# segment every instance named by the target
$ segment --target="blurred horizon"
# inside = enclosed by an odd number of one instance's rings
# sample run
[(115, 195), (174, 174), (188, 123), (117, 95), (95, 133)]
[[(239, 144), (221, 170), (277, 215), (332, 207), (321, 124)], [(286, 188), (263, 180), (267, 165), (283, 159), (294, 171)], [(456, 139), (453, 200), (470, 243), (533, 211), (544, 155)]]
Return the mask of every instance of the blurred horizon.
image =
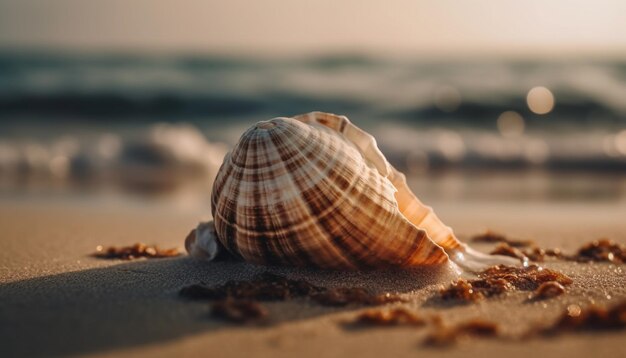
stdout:
[(308, 52), (259, 52), (247, 50), (179, 50), (124, 48), (96, 48), (40, 46), (8, 46), (0, 44), (0, 55), (7, 56), (41, 56), (51, 58), (89, 58), (112, 59), (135, 59), (150, 58), (168, 61), (186, 59), (200, 59), (204, 58), (240, 61), (277, 62), (283, 62), (332, 59), (362, 60), (369, 61), (389, 61), (401, 63), (466, 63), (487, 62), (495, 63), (499, 62), (514, 63), (542, 62), (547, 63), (581, 63), (626, 62), (626, 50), (602, 51), (593, 51), (586, 53), (581, 53), (576, 51), (540, 52), (492, 52), (442, 53), (438, 52), (430, 53), (393, 52), (383, 53), (371, 50), (356, 49), (352, 50), (342, 49), (312, 50)]
[(0, 50), (42, 50), (55, 52), (141, 54), (163, 55), (172, 54), (234, 56), (286, 57), (312, 56), (321, 54), (419, 58), (519, 58), (523, 59), (572, 58), (626, 58), (626, 26), (622, 16), (626, 11), (626, 3), (618, 0), (601, 0), (592, 2), (577, 0), (530, 1), (520, 2), (508, 0), (479, 0), (470, 2), (397, 0), (383, 3), (350, 0), (338, 2), (324, 0), (314, 2), (275, 0), (260, 2), (237, 0), (227, 2), (194, 0), (156, 2), (147, 0), (126, 1), (116, 0), (102, 1), (59, 0), (47, 3), (35, 0), (0, 0)]

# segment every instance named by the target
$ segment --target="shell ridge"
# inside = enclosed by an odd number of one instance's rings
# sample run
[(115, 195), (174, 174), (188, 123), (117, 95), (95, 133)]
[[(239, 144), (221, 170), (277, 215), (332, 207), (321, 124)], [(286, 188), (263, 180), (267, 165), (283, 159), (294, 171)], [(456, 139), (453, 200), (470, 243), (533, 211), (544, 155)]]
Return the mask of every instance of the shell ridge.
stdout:
[[(324, 233), (328, 236), (330, 234), (324, 227), (319, 225), (319, 215), (313, 216), (314, 211), (309, 200), (302, 196), (309, 188), (302, 186), (299, 181), (294, 178), (293, 173), (289, 170), (286, 171), (294, 185), (299, 189), (301, 194), (299, 199), (303, 206), (311, 217), (316, 217), (317, 220), (304, 222), (302, 228), (312, 225), (317, 226)], [(354, 265), (351, 260), (345, 257), (340, 250), (333, 250), (332, 253), (339, 257), (343, 261), (353, 267)], [(328, 139), (321, 136), (319, 132), (312, 131), (311, 136), (316, 137), (313, 139), (323, 141)], [(312, 167), (320, 174), (319, 176), (324, 181), (326, 181), (327, 176), (325, 172), (321, 172), (317, 165)], [(335, 156), (331, 158), (330, 166), (329, 164), (327, 168), (332, 168), (335, 162), (339, 159)], [(299, 160), (307, 160), (309, 159), (301, 156)], [(326, 245), (326, 250), (330, 250), (330, 247)], [(279, 155), (281, 155), (282, 151), (278, 151)], [(298, 160), (297, 158), (293, 160)]]
[(305, 114), (296, 116), (294, 118), (305, 123), (315, 123), (323, 126), (341, 134), (346, 139), (357, 147), (364, 158), (373, 164), (383, 176), (388, 176), (390, 171), (389, 165), (385, 157), (379, 149), (375, 138), (371, 135), (353, 124), (346, 116), (316, 111)]
[[(336, 246), (341, 249), (342, 253), (347, 253), (354, 262), (358, 263), (362, 267), (367, 267), (371, 266), (368, 259), (371, 257), (370, 243), (371, 239), (369, 233), (353, 223), (356, 217), (356, 212), (367, 214), (366, 212), (362, 211), (362, 207), (355, 202), (356, 199), (354, 193), (364, 194), (358, 189), (358, 185), (364, 182), (363, 176), (357, 174), (350, 186), (344, 193), (341, 205), (337, 205), (335, 210), (317, 218), (328, 226), (332, 234), (331, 238)], [(343, 233), (345, 235), (337, 235), (336, 231)], [(362, 170), (367, 170), (367, 166), (362, 166)], [(349, 205), (344, 204), (349, 203)], [(362, 216), (367, 217), (367, 215)]]
[[(388, 162), (378, 147), (374, 137), (356, 126), (346, 117), (327, 113), (317, 112), (312, 112), (306, 115), (294, 117), (297, 119), (304, 117), (309, 122), (319, 123), (330, 129), (341, 133), (344, 138), (358, 149), (365, 160), (371, 163), (379, 172), (383, 177), (387, 177), (399, 174), (403, 179), (403, 175), (395, 170)], [(398, 195), (394, 195), (396, 199), (397, 210), (407, 221), (418, 230), (424, 231), (427, 240), (432, 242), (435, 246), (439, 247), (438, 243), (430, 237), (430, 232), (405, 216), (399, 205)], [(406, 181), (403, 182), (405, 186), (396, 186), (393, 180), (389, 180), (390, 184), (395, 188), (396, 193), (405, 195), (403, 188), (410, 194), (409, 199), (416, 199), (410, 204), (414, 204), (421, 208), (425, 207), (414, 195), (406, 185)], [(449, 239), (441, 240), (451, 246), (458, 242), (452, 233)], [(447, 257), (447, 255), (440, 247), (441, 255)], [(428, 251), (438, 250), (436, 247)], [(441, 223), (438, 227), (445, 226)], [(441, 221), (435, 221), (436, 224)]]
[[(249, 255), (255, 250), (251, 248), (251, 237), (248, 235), (242, 235), (240, 228), (242, 227), (246, 227), (245, 217), (241, 215), (245, 208), (241, 208), (239, 197), (242, 193), (240, 187), (236, 185), (237, 197), (233, 201), (235, 205), (235, 221), (227, 221), (227, 227), (230, 227), (229, 223), (232, 223), (232, 230), (234, 230), (234, 235), (231, 234), (226, 237), (228, 241), (234, 243), (234, 248), (240, 255), (246, 259), (250, 257), (254, 258), (254, 255)], [(248, 155), (249, 151), (255, 152), (256, 146), (256, 137), (254, 134), (254, 127), (252, 127), (244, 133), (241, 140), (246, 140), (246, 145), (245, 150), (237, 154), (245, 155), (243, 159), (244, 167), (246, 167), (252, 156)], [(236, 179), (239, 184), (246, 175), (244, 168), (240, 168), (234, 171), (236, 173), (240, 173), (240, 176)], [(249, 196), (249, 192), (245, 194)]]
[[(449, 248), (454, 248), (460, 246), (460, 244), (454, 235), (451, 229), (443, 224), (429, 207), (425, 206), (410, 190), (406, 184), (406, 180), (403, 174), (399, 172), (389, 164), (377, 145), (376, 139), (370, 134), (356, 126), (346, 117), (333, 114), (318, 112), (312, 112), (307, 115), (310, 119), (312, 116), (317, 123), (321, 123), (328, 128), (336, 130), (342, 128), (341, 133), (360, 150), (364, 158), (372, 163), (383, 176), (399, 180), (391, 180), (391, 184), (395, 187), (398, 195), (406, 195), (409, 201), (408, 205), (419, 208), (414, 212), (418, 212), (423, 216), (419, 219), (411, 216), (407, 217), (408, 221), (418, 228), (426, 230), (420, 225), (425, 217), (430, 216), (434, 226), (437, 227), (438, 232), (432, 233), (437, 235), (433, 235), (426, 229), (429, 238), (437, 244)], [(341, 123), (340, 127), (328, 125), (328, 119), (334, 117), (334, 123)], [(405, 216), (404, 212), (398, 204), (400, 213)], [(441, 238), (439, 232), (443, 232), (446, 237)], [(326, 122), (320, 122), (318, 118), (323, 118)]]
[[(380, 225), (376, 224), (376, 218), (369, 215), (367, 211), (362, 209), (365, 206), (375, 207), (381, 204), (369, 198), (368, 193), (358, 191), (361, 195), (357, 198), (355, 194), (355, 187), (361, 182), (368, 186), (373, 177), (379, 179), (379, 185), (384, 186), (392, 200), (384, 195), (378, 197), (387, 200), (387, 210), (399, 213), (393, 194), (395, 189), (391, 183), (386, 178), (382, 177), (378, 171), (362, 162), (357, 161), (359, 168), (359, 173), (355, 175), (355, 179), (344, 192), (341, 202), (327, 205), (332, 210), (324, 210), (318, 215), (317, 219), (322, 221), (322, 224), (326, 223), (327, 216), (334, 215), (329, 219), (335, 224), (326, 226), (332, 231), (333, 228), (337, 228), (348, 235), (343, 235), (350, 238), (354, 243), (340, 241), (334, 243), (343, 251), (347, 250), (351, 252), (351, 256), (357, 258), (357, 262), (361, 262), (369, 256), (371, 257), (373, 252), (384, 252), (384, 250), (371, 250), (378, 246), (385, 246), (382, 242), (378, 245), (379, 240), (371, 237), (372, 235), (362, 230), (357, 226), (351, 224), (351, 216), (357, 211), (362, 217), (370, 219), (375, 227), (384, 227), (384, 224)], [(316, 164), (315, 168), (319, 171), (323, 168), (326, 170), (335, 166), (328, 163), (321, 163), (319, 160), (314, 162)], [(332, 140), (340, 140), (338, 134), (324, 130), (323, 132), (329, 135)], [(345, 212), (341, 210), (335, 210), (335, 208), (344, 208), (347, 200), (350, 204), (351, 212)], [(414, 248), (418, 246), (420, 242), (409, 242), (410, 246)], [(356, 202), (357, 199), (369, 199), (363, 203)], [(386, 258), (378, 257), (379, 260), (389, 261), (391, 258)], [(409, 250), (406, 255), (409, 257), (414, 254)], [(396, 258), (394, 261), (400, 260), (404, 261), (408, 260), (407, 258), (401, 259)], [(354, 245), (360, 246), (358, 250), (354, 250)], [(359, 238), (366, 238), (370, 240), (366, 241)], [(407, 222), (407, 226), (414, 227)]]
[[(279, 257), (290, 263), (289, 257), (285, 253), (281, 245), (271, 245), (271, 241), (268, 237), (262, 236), (257, 240), (262, 241), (265, 247), (265, 252), (271, 251), (273, 249), (277, 251)], [(269, 211), (268, 220), (269, 228), (271, 232), (275, 232), (274, 218), (274, 214), (272, 211), (272, 206), (267, 205), (267, 210)], [(267, 180), (263, 180), (261, 182), (261, 186), (265, 199), (271, 190), (268, 189)], [(265, 153), (272, 153), (272, 151), (268, 149), (267, 140), (262, 145)], [(269, 262), (273, 262), (271, 256)]]
[[(387, 260), (392, 260), (393, 263), (405, 266), (409, 263), (415, 262), (415, 257), (422, 257), (421, 253), (425, 252), (426, 245), (432, 244), (424, 230), (418, 228), (413, 225), (401, 215), (394, 195), (395, 189), (390, 181), (384, 177), (374, 168), (365, 165), (371, 176), (377, 177), (379, 187), (384, 189), (377, 191), (387, 190), (390, 197), (382, 196), (387, 202), (390, 217), (395, 223), (396, 230), (402, 230), (402, 233), (396, 231), (396, 239), (399, 235), (403, 240), (390, 240), (383, 231), (375, 234), (382, 236), (377, 240), (373, 240), (376, 245), (372, 251), (377, 253), (386, 249), (391, 253), (391, 257)], [(426, 260), (421, 258), (416, 262), (426, 263)], [(372, 216), (373, 221), (378, 219), (374, 214)], [(411, 237), (402, 238), (403, 234)], [(442, 250), (437, 245), (434, 249)], [(424, 255), (427, 259), (430, 256)], [(383, 230), (386, 225), (382, 225)]]
[[(316, 165), (308, 167), (313, 170), (314, 170), (318, 173), (317, 177), (321, 178), (324, 183), (328, 183), (325, 185), (329, 187), (328, 176), (331, 170), (339, 160), (336, 156), (332, 156), (329, 161), (310, 161)], [(303, 161), (308, 159), (301, 156), (298, 157), (292, 156), (288, 160), (278, 161), (279, 165), (291, 164), (293, 167), (301, 163), (291, 163), (295, 160)], [(290, 170), (283, 170), (284, 175), (288, 176), (293, 186), (296, 186), (292, 171)], [(249, 230), (244, 227), (239, 227), (240, 231), (250, 234), (262, 234), (266, 232), (254, 231)], [(325, 214), (334, 211), (334, 207), (326, 207), (324, 213)], [(296, 227), (304, 226), (308, 225), (308, 221), (301, 224), (296, 224)], [(335, 201), (336, 205), (340, 205), (341, 201)], [(313, 188), (306, 187), (305, 190), (310, 190)], [(282, 227), (278, 227), (278, 229), (283, 229)], [(313, 153), (314, 149), (309, 152)], [(325, 166), (324, 170), (320, 169)], [(280, 152), (277, 149), (276, 152)], [(257, 182), (261, 182), (259, 179)], [(245, 213), (241, 214), (245, 216)]]
[(228, 160), (229, 162), (230, 152), (228, 152), (225, 157), (224, 161), (220, 167), (214, 180), (213, 185), (211, 196), (211, 210), (212, 216), (215, 216), (216, 210), (216, 202), (217, 200), (216, 193), (221, 192), (223, 186), (233, 170), (232, 166), (226, 164)]
[[(388, 238), (385, 236), (379, 236), (379, 231), (385, 227), (385, 223), (380, 222), (381, 217), (378, 217), (365, 208), (376, 207), (380, 210), (386, 208), (371, 197), (368, 191), (359, 191), (359, 195), (346, 195), (351, 202), (348, 213), (340, 212), (339, 216), (335, 218), (338, 223), (345, 231), (349, 232), (351, 239), (363, 249), (359, 253), (360, 259), (367, 259), (371, 266), (375, 266), (392, 264), (395, 261), (393, 257), (387, 257), (386, 253), (395, 251), (393, 250), (388, 250)], [(361, 173), (357, 176), (356, 181), (362, 181), (364, 185), (371, 186), (372, 181), (381, 178), (379, 173), (374, 169), (361, 162)], [(368, 218), (371, 224), (365, 231), (362, 230), (349, 219), (353, 215)], [(382, 195), (375, 195), (382, 199), (387, 199)], [(384, 185), (383, 181), (378, 181), (380, 186)]]
[[(276, 217), (276, 209), (275, 204), (267, 206), (271, 214), (270, 217), (270, 221), (275, 234), (276, 242), (273, 246), (278, 248), (282, 254), (281, 258), (291, 263), (292, 265), (301, 262), (307, 262), (311, 261), (310, 255), (299, 247), (294, 247), (291, 245), (291, 241), (288, 236), (289, 231), (280, 229), (276, 230), (276, 224), (273, 222)], [(288, 191), (288, 189), (294, 189), (296, 185), (293, 177), (289, 171), (285, 167), (284, 175), (289, 181), (292, 184), (281, 191)], [(274, 140), (274, 136), (270, 135), (267, 145), (271, 145), (273, 150), (271, 152), (280, 157), (280, 151)], [(288, 255), (289, 252), (293, 253), (300, 261), (295, 261), (291, 260), (291, 255)], [(283, 160), (278, 160), (277, 163), (284, 166)], [(267, 191), (267, 181), (264, 181), (264, 186)], [(287, 247), (288, 251), (282, 249)], [(298, 196), (294, 196), (296, 199)]]
[[(305, 194), (305, 190), (308, 189), (303, 187), (298, 180), (295, 180), (290, 170), (286, 170), (287, 174), (290, 178), (292, 182), (299, 189), (304, 196)], [(340, 250), (335, 250), (334, 254), (340, 254), (343, 260), (351, 266), (356, 267), (355, 263), (351, 258), (345, 257), (344, 253)], [(327, 235), (327, 237), (331, 237), (332, 233), (328, 229), (320, 220), (319, 216), (317, 216), (317, 222), (321, 225), (317, 225), (321, 230), (321, 231)], [(310, 201), (303, 197), (301, 200), (302, 203), (311, 216), (315, 211), (311, 206)], [(311, 223), (310, 221), (301, 226), (304, 228), (310, 225), (316, 225), (316, 222)], [(279, 146), (276, 142), (277, 138), (272, 138), (272, 140), (277, 147)], [(278, 151), (279, 155), (283, 154), (279, 151)], [(317, 166), (315, 170), (319, 170)]]
[[(416, 230), (416, 239), (408, 243), (411, 248), (402, 261), (415, 263), (416, 262), (425, 263), (429, 261), (436, 263), (441, 262), (446, 260), (448, 256), (441, 247), (432, 241), (429, 237), (427, 231), (421, 228), (416, 226), (404, 217), (401, 212), (396, 198), (394, 194), (398, 190), (388, 178), (383, 175), (375, 166), (371, 167), (367, 165), (363, 165), (366, 170), (373, 170), (382, 180), (381, 185), (390, 191), (393, 200), (388, 201), (394, 211), (402, 218), (406, 225), (410, 226), (414, 230)], [(358, 130), (346, 117), (346, 129), (352, 127)], [(371, 136), (367, 135), (372, 139), (369, 143), (373, 145), (377, 151), (376, 142)], [(426, 245), (430, 246), (429, 250), (420, 249)], [(351, 141), (346, 143), (352, 146), (357, 146)], [(431, 257), (431, 253), (436, 253), (438, 254)], [(347, 196), (354, 199), (352, 195)], [(397, 253), (403, 250), (396, 250)], [(386, 160), (383, 155), (383, 160)], [(361, 207), (357, 205), (355, 207)]]
[[(293, 165), (292, 161), (297, 160), (308, 160), (313, 165), (308, 168), (316, 172), (316, 178), (320, 178), (320, 181), (307, 181), (309, 182), (324, 183), (325, 188), (332, 187), (332, 182), (330, 182), (328, 178), (330, 173), (338, 162), (340, 158), (336, 156), (331, 156), (327, 162), (321, 159), (314, 160), (306, 155), (299, 158), (292, 157), (287, 161), (283, 162), (288, 165)], [(342, 195), (339, 199), (334, 201), (332, 205), (325, 208), (323, 211), (315, 213), (320, 216), (326, 215), (333, 211), (337, 206), (341, 205), (346, 198), (347, 195)], [(310, 187), (302, 188), (306, 191), (314, 189), (314, 188), (319, 189), (318, 185)], [(318, 140), (328, 140), (323, 137)], [(311, 150), (309, 153), (313, 154), (315, 150)], [(347, 192), (350, 187), (349, 187), (342, 192)], [(319, 192), (323, 192), (323, 190), (318, 190)], [(349, 184), (354, 185), (355, 183)]]
[[(282, 136), (273, 136), (270, 138), (273, 147), (275, 148), (274, 153), (282, 160), (276, 161), (281, 165), (285, 167), (282, 173), (290, 182), (289, 188), (298, 188), (298, 181), (295, 177), (295, 173), (287, 167), (290, 166), (295, 166), (290, 162), (302, 157), (301, 152), (293, 152), (282, 150), (284, 148), (288, 148), (287, 143), (284, 141)], [(301, 260), (297, 263), (315, 262), (315, 257), (311, 255), (300, 245), (298, 240), (294, 236), (298, 231), (293, 225), (289, 225), (289, 220), (286, 227), (281, 225), (277, 232), (277, 241), (282, 243), (285, 246)], [(300, 195), (294, 195), (289, 199), (296, 203), (301, 202)], [(310, 220), (303, 222), (302, 229), (310, 225)], [(315, 134), (309, 130), (306, 138), (309, 138)], [(295, 206), (298, 208), (307, 208), (301, 203)], [(292, 140), (299, 138), (298, 136), (290, 136), (289, 139)], [(310, 141), (310, 147), (313, 148), (315, 141)], [(285, 160), (285, 156), (288, 156), (289, 160)], [(309, 211), (307, 216), (312, 217)], [(289, 127), (285, 130), (289, 133)], [(290, 214), (286, 213), (287, 217)]]
[[(254, 187), (252, 192), (253, 202), (252, 207), (256, 208), (254, 217), (250, 218), (254, 220), (254, 228), (260, 228), (259, 232), (273, 232), (273, 219), (272, 206), (266, 204), (262, 198), (267, 198), (268, 191), (266, 185), (268, 181), (262, 178), (262, 173), (255, 169), (252, 173), (252, 181), (261, 184)], [(283, 261), (289, 264), (293, 264), (290, 255), (284, 255), (281, 245), (275, 245), (270, 236), (260, 235), (251, 240), (250, 245), (259, 250), (260, 257), (264, 257), (268, 263), (274, 264)], [(259, 153), (264, 153), (268, 155), (272, 152), (267, 149), (267, 142), (264, 137), (268, 135), (268, 131), (255, 131), (255, 135), (256, 147)], [(261, 156), (253, 156), (255, 163), (255, 167), (259, 167), (258, 161), (262, 160)], [(253, 238), (250, 236), (246, 235), (246, 237)]]
[[(237, 219), (236, 212), (236, 205), (239, 194), (239, 188), (232, 183), (242, 178), (243, 172), (238, 172), (234, 166), (229, 165), (227, 171), (231, 175), (225, 176), (224, 185), (220, 188), (214, 185), (212, 195), (212, 202), (215, 202), (215, 209), (213, 213), (215, 229), (219, 240), (228, 251), (238, 257), (242, 257), (238, 249), (236, 238), (236, 225)], [(228, 156), (232, 162), (236, 150), (242, 151), (242, 146), (246, 151), (249, 145), (249, 140), (242, 135), (239, 143)], [(229, 200), (231, 205), (235, 205), (235, 210), (224, 210), (229, 204)], [(225, 192), (235, 195), (232, 198), (223, 194), (226, 188), (232, 189)], [(225, 217), (222, 213), (224, 212), (229, 214)]]
[[(236, 220), (232, 221), (226, 221), (226, 225), (229, 230), (226, 238), (229, 242), (233, 242), (232, 248), (238, 252), (240, 256), (244, 257), (252, 261), (256, 257), (261, 256), (261, 248), (258, 244), (258, 238), (256, 234), (247, 230), (248, 222), (253, 222), (255, 226), (264, 225), (263, 218), (259, 213), (256, 203), (261, 201), (261, 195), (253, 191), (246, 190), (242, 190), (241, 183), (250, 181), (249, 177), (252, 176), (252, 182), (258, 181), (259, 171), (245, 169), (260, 157), (249, 154), (256, 153), (259, 146), (259, 132), (252, 130), (247, 130), (241, 140), (246, 144), (243, 154), (246, 154), (242, 161), (242, 165), (238, 165), (234, 162), (235, 169), (234, 173), (240, 174), (233, 178), (237, 184), (235, 189), (237, 196), (232, 201), (235, 206), (235, 214)], [(252, 199), (252, 205), (244, 206), (239, 199), (241, 195), (245, 195), (248, 200)], [(230, 232), (230, 230), (234, 231), (234, 235)], [(249, 209), (252, 213), (248, 214)], [(226, 187), (223, 189), (230, 189)]]

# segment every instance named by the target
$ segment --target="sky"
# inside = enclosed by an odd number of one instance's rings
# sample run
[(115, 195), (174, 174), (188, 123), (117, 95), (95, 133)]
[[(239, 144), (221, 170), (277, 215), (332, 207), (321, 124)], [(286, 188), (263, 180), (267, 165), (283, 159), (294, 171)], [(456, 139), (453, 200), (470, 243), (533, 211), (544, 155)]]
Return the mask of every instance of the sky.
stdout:
[(475, 55), (548, 56), (616, 56), (626, 58), (626, 0), (432, 0), (387, 0), (383, 1), (353, 0), (183, 0), (169, 1), (147, 0), (0, 0), (0, 47), (92, 51), (141, 51), (260, 54), (265, 55), (306, 54), (332, 52), (363, 52), (383, 55), (409, 54), (433, 57)]

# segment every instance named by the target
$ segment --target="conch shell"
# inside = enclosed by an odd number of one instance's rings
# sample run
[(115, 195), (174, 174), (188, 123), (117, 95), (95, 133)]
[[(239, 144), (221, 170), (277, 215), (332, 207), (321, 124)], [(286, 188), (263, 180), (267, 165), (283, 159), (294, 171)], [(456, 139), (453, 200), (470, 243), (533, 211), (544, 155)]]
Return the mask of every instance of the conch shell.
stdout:
[(443, 265), (452, 262), (473, 272), (490, 264), (516, 262), (507, 258), (484, 255), (471, 249), (456, 238), (451, 228), (443, 224), (430, 207), (424, 205), (408, 188), (404, 175), (391, 166), (377, 146), (375, 138), (354, 125), (344, 116), (317, 112), (288, 118), (281, 117), (259, 122), (245, 132), (231, 152), (227, 154), (214, 182), (212, 194), (213, 222), (202, 223), (188, 236), (185, 245), (190, 255), (212, 260), (223, 248), (236, 257), (257, 264), (316, 267), (331, 269), (359, 269)]

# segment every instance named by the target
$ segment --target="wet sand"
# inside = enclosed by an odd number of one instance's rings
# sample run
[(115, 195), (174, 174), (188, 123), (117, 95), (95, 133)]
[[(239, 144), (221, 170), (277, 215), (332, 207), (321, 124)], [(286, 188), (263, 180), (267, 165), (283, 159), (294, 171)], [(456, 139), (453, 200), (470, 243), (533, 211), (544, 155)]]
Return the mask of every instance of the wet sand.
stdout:
[[(196, 356), (200, 354), (221, 357), (247, 356), (298, 357), (446, 356), (525, 357), (535, 355), (561, 357), (626, 356), (626, 331), (583, 333), (519, 341), (498, 339), (473, 339), (449, 348), (426, 348), (420, 343), (431, 328), (385, 328), (346, 330), (341, 324), (364, 308), (325, 308), (303, 301), (267, 303), (271, 319), (266, 326), (237, 326), (210, 319), (208, 303), (187, 301), (178, 297), (179, 288), (200, 281), (213, 285), (231, 279), (244, 279), (266, 269), (236, 262), (203, 263), (185, 257), (127, 262), (99, 260), (88, 256), (99, 245), (123, 245), (144, 242), (164, 247), (181, 246), (185, 235), (205, 213), (195, 207), (187, 208), (162, 202), (50, 199), (26, 199), (3, 197), (0, 206), (0, 356), (42, 356), (74, 354), (96, 356)], [(528, 292), (518, 292), (466, 306), (445, 306), (431, 300), (441, 282), (450, 282), (449, 272), (402, 271), (367, 273), (342, 273), (272, 269), (294, 277), (304, 277), (317, 284), (363, 286), (375, 291), (393, 290), (407, 295), (412, 302), (399, 305), (427, 314), (439, 313), (446, 322), (454, 323), (478, 316), (498, 322), (505, 335), (521, 334), (533, 325), (551, 323), (568, 304), (611, 304), (626, 299), (626, 265), (549, 262), (544, 266), (563, 271), (575, 280), (563, 296), (542, 302), (526, 303)], [(561, 204), (454, 203), (431, 202), (440, 215), (462, 238), (489, 228), (515, 237), (533, 239), (541, 246), (573, 250), (588, 241), (602, 236), (626, 243), (626, 207), (623, 203)], [(474, 245), (480, 250), (489, 250), (493, 245)]]

